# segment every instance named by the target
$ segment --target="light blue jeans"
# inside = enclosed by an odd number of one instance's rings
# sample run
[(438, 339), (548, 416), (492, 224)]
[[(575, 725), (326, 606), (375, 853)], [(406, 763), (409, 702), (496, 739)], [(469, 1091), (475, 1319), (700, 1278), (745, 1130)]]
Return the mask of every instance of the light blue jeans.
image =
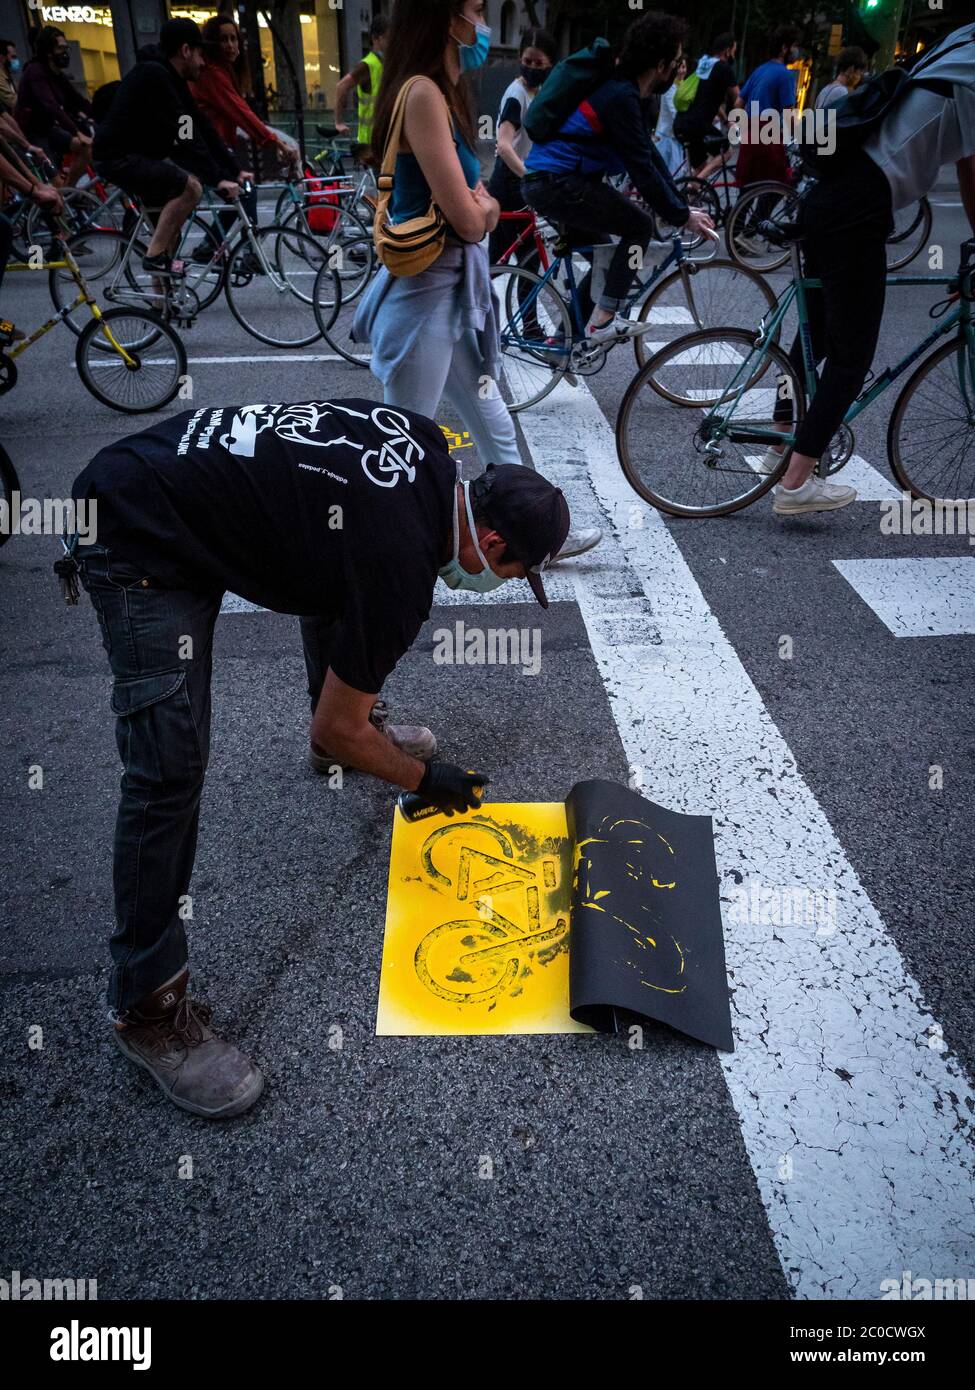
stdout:
[(477, 452), (482, 468), (489, 463), (522, 465), (514, 424), (495, 382), (483, 376), (483, 364), (475, 332), (471, 328), (456, 341), (423, 333), (417, 338), (411, 351), (384, 387), (384, 403), (408, 408), (435, 420), (441, 398), (445, 396), (461, 420)]

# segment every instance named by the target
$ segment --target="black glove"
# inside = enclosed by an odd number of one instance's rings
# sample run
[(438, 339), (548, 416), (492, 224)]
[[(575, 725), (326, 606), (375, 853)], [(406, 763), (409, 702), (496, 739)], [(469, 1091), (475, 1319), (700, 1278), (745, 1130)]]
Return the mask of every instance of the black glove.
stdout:
[(446, 815), (478, 808), (481, 804), (481, 789), (491, 780), (479, 773), (465, 770), (455, 765), (442, 762), (429, 762), (416, 792), (425, 800), (439, 807)]

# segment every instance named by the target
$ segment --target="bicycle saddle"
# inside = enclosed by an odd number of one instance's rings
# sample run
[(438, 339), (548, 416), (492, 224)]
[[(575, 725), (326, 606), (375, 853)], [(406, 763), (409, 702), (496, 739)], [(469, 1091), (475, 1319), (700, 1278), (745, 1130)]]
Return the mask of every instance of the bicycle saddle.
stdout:
[(343, 138), (334, 126), (316, 124), (315, 128), (317, 133), (325, 139), (334, 139)]

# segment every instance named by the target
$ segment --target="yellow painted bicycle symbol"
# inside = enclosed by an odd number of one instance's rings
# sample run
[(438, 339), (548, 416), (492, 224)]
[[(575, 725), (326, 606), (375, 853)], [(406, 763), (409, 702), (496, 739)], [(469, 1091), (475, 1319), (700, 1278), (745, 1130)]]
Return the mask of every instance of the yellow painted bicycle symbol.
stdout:
[[(426, 840), (420, 857), (424, 871), (441, 892), (452, 890), (456, 901), (476, 906), (477, 916), (457, 918), (439, 924), (423, 937), (416, 949), (414, 961), (417, 977), (429, 991), (452, 1003), (488, 1002), (506, 992), (517, 992), (517, 980), (534, 962), (545, 964), (562, 949), (568, 929), (568, 917), (558, 916), (554, 926), (542, 928), (540, 912), (540, 887), (552, 891), (558, 884), (558, 860), (547, 856), (540, 861), (541, 886), (538, 873), (514, 863), (514, 846), (505, 834), (486, 821), (438, 827)], [(488, 834), (501, 854), (490, 853), (467, 842), (460, 845), (455, 879), (451, 879), (435, 861), (446, 859), (446, 848), (456, 848), (456, 836), (468, 841), (475, 834)], [(499, 894), (518, 895), (508, 917), (494, 905)]]

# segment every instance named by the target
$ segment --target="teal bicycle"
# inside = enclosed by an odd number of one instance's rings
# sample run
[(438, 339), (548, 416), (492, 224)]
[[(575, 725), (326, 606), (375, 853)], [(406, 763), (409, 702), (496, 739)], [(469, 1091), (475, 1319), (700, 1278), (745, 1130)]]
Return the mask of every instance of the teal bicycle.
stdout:
[[(755, 333), (725, 326), (692, 333), (658, 351), (635, 376), (622, 399), (616, 426), (617, 450), (623, 473), (638, 494), (661, 512), (678, 517), (717, 517), (739, 510), (764, 496), (786, 471), (798, 428), (818, 385), (809, 332), (806, 292), (821, 286), (820, 280), (802, 277), (797, 243), (789, 229), (766, 222), (762, 234), (789, 248), (793, 280)], [(817, 468), (822, 477), (836, 472), (851, 459), (856, 445), (851, 423), (913, 366), (890, 416), (887, 439), (889, 465), (898, 484), (917, 499), (954, 502), (975, 497), (975, 325), (971, 314), (975, 283), (975, 237), (962, 245), (959, 269), (955, 276), (887, 276), (888, 285), (946, 285), (949, 297), (930, 310), (937, 325), (898, 362), (876, 374), (852, 404)], [(803, 350), (803, 382), (777, 340), (784, 319), (793, 306), (798, 318)]]

